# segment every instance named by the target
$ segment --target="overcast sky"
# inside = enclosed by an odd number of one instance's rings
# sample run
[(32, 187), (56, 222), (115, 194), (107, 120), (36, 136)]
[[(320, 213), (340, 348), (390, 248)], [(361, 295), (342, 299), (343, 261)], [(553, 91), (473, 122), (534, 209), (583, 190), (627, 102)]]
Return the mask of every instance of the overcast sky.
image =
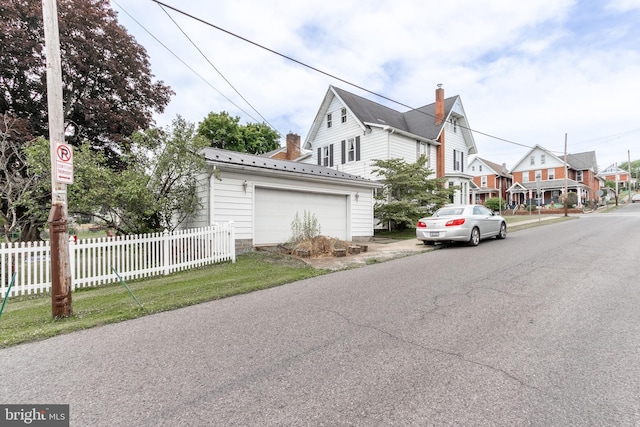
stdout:
[[(188, 0), (161, 1), (218, 28), (213, 27), (148, 0), (110, 0), (121, 24), (146, 48), (155, 77), (171, 87), (176, 93), (164, 114), (155, 117), (158, 125), (167, 126), (177, 114), (197, 124), (210, 112), (226, 111), (241, 118), (239, 123), (266, 122), (283, 135), (291, 131), (305, 139), (330, 84), (404, 112), (408, 108), (390, 102), (348, 84), (356, 85), (414, 108), (434, 102), (436, 85), (442, 82), (446, 97), (460, 95), (481, 158), (513, 167), (536, 143), (562, 156), (566, 132), (569, 154), (595, 150), (600, 169), (627, 160), (629, 149), (633, 160), (640, 159), (640, 0), (539, 0), (533, 1), (479, 0), (370, 0), (236, 0), (232, 1)], [(230, 35), (227, 31), (341, 79), (332, 78)]]

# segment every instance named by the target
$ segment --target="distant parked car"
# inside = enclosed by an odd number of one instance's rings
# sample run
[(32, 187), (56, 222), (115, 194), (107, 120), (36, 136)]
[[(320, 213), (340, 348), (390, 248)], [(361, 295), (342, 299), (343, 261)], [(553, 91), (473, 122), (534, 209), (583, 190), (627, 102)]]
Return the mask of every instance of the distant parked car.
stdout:
[(437, 242), (465, 242), (472, 246), (477, 246), (481, 239), (496, 237), (498, 239), (505, 239), (507, 234), (506, 219), (481, 205), (461, 205), (459, 206), (447, 206), (439, 209), (430, 217), (421, 218), (418, 222), (416, 228), (416, 237), (426, 245), (433, 244)]
[(640, 202), (640, 193), (638, 193), (633, 196), (632, 197), (632, 203)]

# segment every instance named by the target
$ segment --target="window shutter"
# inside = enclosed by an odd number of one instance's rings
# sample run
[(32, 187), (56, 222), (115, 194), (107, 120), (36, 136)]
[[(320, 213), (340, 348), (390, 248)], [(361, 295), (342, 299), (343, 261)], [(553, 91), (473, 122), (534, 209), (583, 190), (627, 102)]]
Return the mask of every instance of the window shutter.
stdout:
[(453, 170), (457, 170), (456, 164), (457, 162), (457, 153), (455, 149), (453, 151)]
[(356, 136), (356, 148), (355, 146), (356, 152), (356, 161), (358, 161), (361, 159), (360, 142), (360, 136)]
[(461, 162), (460, 160), (461, 168), (461, 172), (464, 172), (464, 152), (461, 152), (460, 154)]
[(318, 165), (322, 165), (322, 148), (320, 147), (318, 147), (317, 152), (317, 163)]
[(341, 163), (344, 164), (346, 163), (346, 142), (347, 141), (343, 140), (341, 142)]
[(329, 166), (332, 167), (334, 166), (334, 144), (331, 144), (329, 147)]

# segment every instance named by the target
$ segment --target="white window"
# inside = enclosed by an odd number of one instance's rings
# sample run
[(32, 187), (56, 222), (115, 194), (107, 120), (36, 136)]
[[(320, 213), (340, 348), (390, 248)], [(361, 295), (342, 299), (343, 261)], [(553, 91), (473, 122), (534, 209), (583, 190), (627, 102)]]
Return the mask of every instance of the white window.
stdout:
[(531, 155), (533, 156), (530, 156), (530, 165), (535, 165), (535, 156)]
[(347, 158), (348, 162), (355, 161), (356, 157), (356, 151), (355, 138), (351, 138), (347, 140)]
[[(423, 155), (428, 158), (429, 157), (429, 153), (428, 148), (429, 150), (429, 145), (426, 143), (418, 141), (416, 141), (416, 160), (423, 156)], [(427, 164), (429, 161), (428, 159)]]
[(456, 171), (460, 171), (461, 167), (462, 153), (454, 149), (453, 152), (453, 170)]
[(327, 115), (327, 128), (331, 128), (332, 126), (332, 114), (330, 113), (328, 114)]
[(522, 182), (525, 183), (529, 182), (529, 173), (528, 171), (524, 171), (522, 177)]
[(325, 166), (329, 166), (330, 164), (330, 151), (328, 146), (322, 148), (322, 165)]
[(479, 171), (482, 172), (483, 170), (482, 165), (479, 165)]
[(481, 179), (481, 187), (486, 188), (487, 186), (487, 176), (482, 176)]
[(555, 178), (555, 170), (554, 168), (550, 168), (549, 170), (548, 168), (548, 180), (554, 180)]
[(576, 180), (579, 182), (583, 181), (583, 171), (577, 171), (576, 174)]
[(536, 170), (535, 173), (535, 180), (541, 180), (542, 178), (542, 171), (540, 170)]
[(472, 171), (475, 172), (475, 166), (472, 166)]
[(545, 154), (541, 154), (540, 161), (541, 164), (545, 164), (546, 159), (546, 155)]
[(346, 108), (342, 108), (341, 111), (341, 123), (346, 123), (347, 119), (347, 112)]

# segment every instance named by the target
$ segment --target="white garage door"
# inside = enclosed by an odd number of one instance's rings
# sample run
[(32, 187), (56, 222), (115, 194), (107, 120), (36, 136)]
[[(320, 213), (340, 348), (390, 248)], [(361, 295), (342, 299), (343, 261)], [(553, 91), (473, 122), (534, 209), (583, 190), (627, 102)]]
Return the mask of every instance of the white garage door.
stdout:
[(288, 241), (292, 235), (292, 229), (291, 225), (297, 212), (299, 218), (303, 222), (305, 211), (316, 216), (322, 235), (347, 240), (347, 196), (280, 190), (264, 188), (256, 188), (254, 219), (255, 229), (254, 244), (265, 244), (282, 243)]

